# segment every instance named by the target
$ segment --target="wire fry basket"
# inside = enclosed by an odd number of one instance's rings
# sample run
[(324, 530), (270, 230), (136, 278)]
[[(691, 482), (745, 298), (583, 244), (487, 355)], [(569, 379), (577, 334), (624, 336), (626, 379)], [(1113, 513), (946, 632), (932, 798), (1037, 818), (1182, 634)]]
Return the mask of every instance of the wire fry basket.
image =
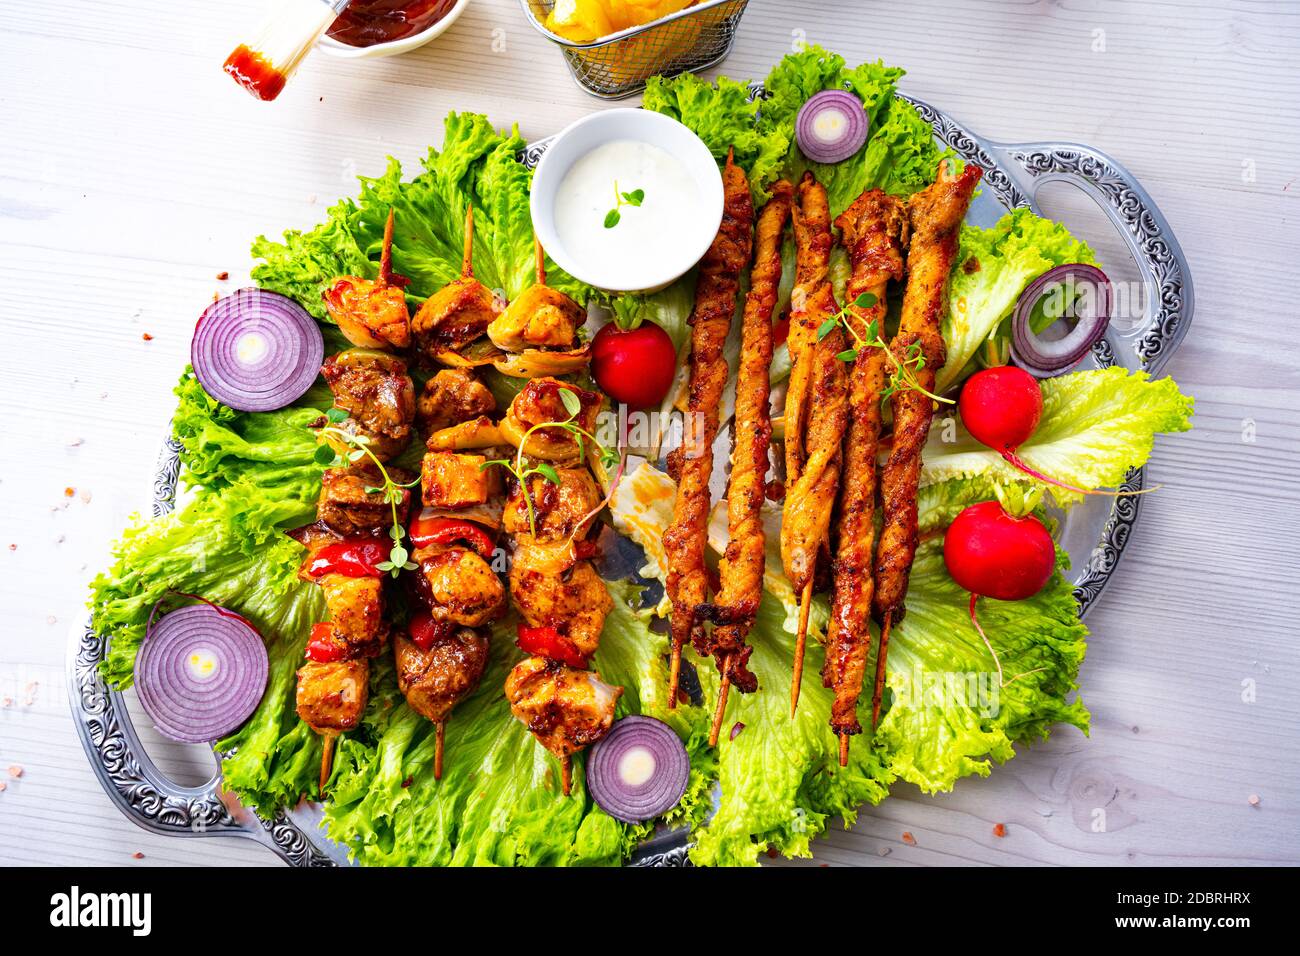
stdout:
[(537, 30), (560, 47), (571, 73), (580, 86), (592, 95), (612, 99), (628, 97), (642, 90), (650, 77), (702, 70), (720, 61), (730, 52), (739, 22), (749, 0), (707, 0), (645, 25), (628, 29), (589, 43), (578, 43), (559, 36), (546, 29), (544, 22), (554, 5), (553, 0), (519, 0), (530, 21)]

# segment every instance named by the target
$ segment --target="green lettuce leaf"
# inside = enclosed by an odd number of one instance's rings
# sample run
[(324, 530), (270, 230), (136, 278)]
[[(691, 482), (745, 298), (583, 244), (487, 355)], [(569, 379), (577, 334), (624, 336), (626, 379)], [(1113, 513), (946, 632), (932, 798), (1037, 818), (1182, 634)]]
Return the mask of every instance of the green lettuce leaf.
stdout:
[(735, 149), (735, 160), (748, 174), (756, 205), (765, 202), (769, 196), (768, 187), (779, 177), (779, 171), (789, 147), (788, 137), (780, 131), (755, 124), (759, 103), (750, 99), (749, 87), (722, 76), (715, 85), (688, 72), (672, 78), (654, 77), (648, 82), (643, 98), (643, 107), (669, 116), (684, 124), (703, 140), (719, 162), (725, 161), (729, 150)]
[(1026, 207), (1006, 213), (992, 228), (984, 229), (964, 224), (961, 231), (959, 253), (951, 275), (950, 307), (942, 328), (947, 349), (947, 361), (936, 377), (937, 391), (941, 394), (973, 370), (972, 360), (983, 344), (999, 332), (1028, 283), (1051, 268), (1068, 263), (1097, 264), (1089, 245), (1074, 239), (1063, 225), (1036, 216)]
[[(481, 115), (452, 113), (446, 118), (442, 150), (431, 148), (419, 175), (404, 182), (401, 165), (390, 157), (385, 174), (376, 178), (361, 177), (361, 194), (357, 200), (344, 199), (330, 209), (326, 221), (308, 232), (289, 230), (280, 243), (261, 236), (253, 243), (252, 255), (262, 260), (251, 273), (260, 286), (295, 298), (319, 319), (327, 319), (320, 295), (339, 275), (377, 276), (385, 221), (391, 208), (395, 212), (393, 270), (412, 279), (406, 291), (413, 307), (461, 273), (466, 212), (471, 196), (475, 207), (473, 262), (475, 275), (489, 288), (500, 289), (511, 299), (533, 282), (533, 234), (529, 209), (530, 171), (517, 160), (525, 145), (516, 128), (501, 134)], [(595, 294), (548, 260), (547, 283), (583, 302)]]
[[(759, 129), (785, 138), (789, 145), (782, 171), (794, 183), (809, 169), (826, 188), (832, 216), (838, 215), (866, 189), (879, 188), (896, 195), (909, 195), (933, 182), (941, 158), (953, 155), (935, 145), (933, 130), (912, 105), (896, 97), (896, 84), (906, 71), (878, 62), (847, 68), (844, 58), (815, 45), (785, 57), (770, 73), (764, 85), (769, 98), (760, 105)], [(794, 136), (798, 111), (813, 94), (829, 89), (847, 89), (862, 100), (869, 122), (868, 141), (856, 156), (830, 166), (805, 159)]]
[(316, 441), (304, 425), (320, 413), (315, 408), (294, 406), (277, 412), (254, 414), (237, 412), (210, 399), (188, 369), (176, 389), (179, 403), (172, 427), (181, 447), (182, 481), (200, 492), (176, 512), (129, 527), (116, 547), (112, 567), (92, 581), (92, 626), (111, 642), (102, 673), (116, 688), (130, 685), (135, 657), (153, 606), (176, 591), (197, 594), (246, 615), (272, 644), (281, 634), (304, 638), (309, 615), (319, 609), (313, 588), (296, 580), (302, 549), (280, 532), (313, 519), (322, 468), (311, 459)]
[[(1147, 373), (1116, 367), (1072, 373), (1041, 381), (1044, 413), (1036, 432), (1017, 451), (1030, 467), (1049, 477), (1083, 488), (1111, 488), (1122, 483), (1130, 469), (1142, 466), (1150, 457), (1156, 434), (1181, 432), (1190, 429), (1194, 400), (1181, 392), (1172, 378), (1152, 380)], [(1000, 454), (978, 443), (953, 418), (936, 421), (923, 453), (922, 485), (983, 474), (1004, 483), (1031, 480), (1004, 460)], [(1051, 486), (1050, 494), (1063, 506), (1078, 502), (1081, 495)]]

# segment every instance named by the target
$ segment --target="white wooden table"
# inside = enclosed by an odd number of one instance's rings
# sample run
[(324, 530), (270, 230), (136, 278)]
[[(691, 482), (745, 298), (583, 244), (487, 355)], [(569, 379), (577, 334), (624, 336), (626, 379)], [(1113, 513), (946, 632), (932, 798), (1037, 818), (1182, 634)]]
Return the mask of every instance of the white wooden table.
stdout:
[[(910, 70), (903, 87), (995, 140), (1081, 140), (1111, 153), (1139, 176), (1168, 216), (1190, 260), (1197, 293), (1196, 323), (1168, 370), (1199, 400), (1193, 432), (1159, 442), (1148, 474), (1165, 489), (1144, 499), (1142, 519), (1114, 582), (1089, 621), (1093, 634), (1081, 682), (1094, 719), (1091, 739), (1071, 729), (951, 794), (929, 799), (908, 788), (818, 844), (817, 861), (834, 864), (1041, 863), (1300, 863), (1300, 634), (1294, 602), (1300, 591), (1300, 500), (1292, 473), (1300, 445), (1300, 350), (1296, 258), (1300, 245), (1300, 5), (1287, 3), (889, 2), (752, 0), (725, 73), (758, 78), (801, 38), (837, 49), (853, 62), (879, 57)], [(405, 58), (359, 63), (314, 56), (275, 105), (256, 104), (219, 72), (236, 35), (258, 17), (257, 0), (180, 4), (167, 0), (68, 1), (0, 7), (0, 429), (0, 696), (0, 861), (12, 863), (275, 864), (272, 854), (244, 840), (170, 840), (135, 829), (101, 793), (74, 734), (62, 685), (66, 637), (82, 618), (87, 583), (130, 513), (148, 506), (151, 474), (195, 318), (214, 293), (245, 282), (252, 236), (315, 223), (360, 173), (378, 173), (389, 152), (414, 165), (451, 109), (479, 111), (539, 137), (602, 105), (573, 86), (556, 51), (533, 31), (513, 0), (477, 0), (442, 40)], [(1053, 197), (1048, 209), (1095, 243), (1109, 265), (1119, 254), (1099, 213), (1069, 194)], [(185, 776), (207, 775), (200, 754), (166, 750), (164, 765)], [(1094, 807), (1106, 807), (1106, 832), (1092, 832)]]

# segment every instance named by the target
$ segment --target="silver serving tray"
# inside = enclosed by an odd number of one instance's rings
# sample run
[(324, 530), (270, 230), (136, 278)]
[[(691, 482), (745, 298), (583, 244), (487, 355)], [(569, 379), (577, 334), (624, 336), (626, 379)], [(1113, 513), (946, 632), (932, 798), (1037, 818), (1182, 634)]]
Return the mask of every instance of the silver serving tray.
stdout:
[[(1166, 219), (1131, 173), (1110, 157), (1085, 145), (1049, 142), (1006, 144), (985, 140), (927, 103), (904, 96), (934, 128), (936, 140), (985, 170), (982, 187), (966, 218), (975, 225), (990, 226), (1009, 209), (1027, 206), (1038, 212), (1036, 196), (1045, 183), (1070, 182), (1092, 197), (1114, 225), (1134, 259), (1144, 287), (1144, 314), (1127, 329), (1113, 327), (1093, 351), (1089, 367), (1120, 365), (1159, 374), (1186, 334), (1193, 315), (1194, 295), (1187, 263)], [(293, 866), (347, 865), (347, 851), (324, 835), (319, 806), (305, 801), (266, 820), (221, 796), (219, 765), (208, 783), (188, 788), (169, 779), (148, 756), (131, 722), (123, 694), (107, 687), (97, 670), (107, 651), (107, 641), (87, 626), (70, 641), (67, 670), (73, 717), (90, 763), (108, 795), (132, 822), (151, 832), (182, 837), (235, 836), (257, 840)], [(1105, 498), (1091, 497), (1062, 516), (1059, 539), (1071, 558), (1075, 596), (1084, 617), (1114, 574), (1140, 512), (1141, 496)], [(682, 830), (661, 832), (641, 846), (630, 862), (642, 866), (687, 865), (688, 833)], [(153, 515), (165, 514), (175, 507), (180, 446), (169, 438), (162, 451), (153, 489)], [(533, 167), (551, 142), (550, 137), (528, 146), (522, 160)], [(1143, 471), (1131, 470), (1122, 487), (1135, 491), (1143, 487)], [(763, 96), (761, 85), (752, 84), (753, 96)]]

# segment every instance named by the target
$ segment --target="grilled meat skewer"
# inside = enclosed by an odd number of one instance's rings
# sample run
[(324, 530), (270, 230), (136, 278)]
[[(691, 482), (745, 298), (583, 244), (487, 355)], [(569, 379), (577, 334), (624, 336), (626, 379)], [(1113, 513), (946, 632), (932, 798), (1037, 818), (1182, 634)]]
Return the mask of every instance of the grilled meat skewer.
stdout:
[(378, 279), (370, 280), (355, 276), (340, 277), (321, 295), (327, 311), (349, 342), (361, 348), (406, 350), (410, 344), (410, 316), (403, 290), (410, 280), (392, 272), (392, 244), (394, 213), (391, 208), (386, 223)]
[[(908, 275), (900, 326), (889, 348), (898, 363), (906, 362), (913, 347), (918, 345), (925, 364), (914, 375), (921, 387), (930, 392), (946, 358), (941, 322), (948, 309), (948, 278), (957, 252), (960, 227), (983, 171), (969, 164), (958, 174), (951, 161), (942, 161), (935, 183), (910, 198), (909, 211), (911, 237), (907, 261)], [(882, 626), (873, 697), (873, 726), (877, 723), (883, 691), (890, 627), (903, 619), (909, 575), (918, 542), (917, 499), (922, 451), (933, 416), (933, 400), (922, 392), (912, 388), (896, 391), (891, 400), (894, 419), (891, 453), (881, 475), (884, 520), (876, 562), (876, 586), (872, 612)]]
[(743, 317), (740, 362), (736, 386), (734, 444), (728, 490), (728, 545), (720, 565), (720, 589), (714, 604), (703, 613), (714, 623), (707, 649), (714, 657), (723, 680), (710, 733), (710, 746), (716, 745), (730, 685), (745, 694), (757, 690), (757, 679), (746, 665), (753, 649), (746, 644), (746, 637), (755, 620), (762, 595), (765, 554), (765, 538), (761, 510), (765, 499), (771, 434), (769, 375), (773, 352), (772, 314), (776, 303), (782, 268), (781, 249), (783, 232), (791, 214), (793, 187), (783, 179), (772, 186), (772, 197), (758, 215), (754, 261)]
[(801, 686), (804, 653), (818, 558), (829, 546), (830, 525), (842, 466), (842, 442), (848, 419), (846, 364), (837, 357), (844, 349), (844, 334), (838, 323), (825, 334), (818, 333), (824, 323), (839, 312), (827, 274), (832, 240), (826, 190), (807, 172), (799, 186), (794, 218), (797, 253), (797, 282), (790, 334), (792, 369), (786, 405), (787, 432), (786, 439), (787, 480), (781, 532), (781, 552), (784, 569), (800, 599), (800, 617), (794, 654), (791, 694), (791, 717), (796, 713)]
[[(877, 486), (877, 457), (881, 420), (881, 396), (885, 383), (887, 358), (879, 348), (862, 348), (850, 373), (850, 421), (844, 444), (843, 480), (840, 494), (837, 548), (833, 565), (833, 593), (822, 684), (835, 692), (830, 722), (840, 739), (840, 764), (847, 765), (849, 736), (862, 732), (856, 713), (871, 645), (870, 622), (873, 593), (874, 517)], [(888, 282), (902, 280), (907, 226), (906, 208), (902, 201), (877, 189), (865, 192), (836, 220), (852, 269), (845, 294), (850, 304), (846, 317), (860, 338), (868, 338), (868, 326), (883, 329), (887, 307), (886, 297)], [(862, 308), (854, 304), (865, 292), (875, 296), (875, 304)]]
[(724, 210), (719, 232), (701, 261), (690, 324), (692, 328), (689, 393), (682, 446), (670, 454), (667, 468), (678, 484), (673, 519), (662, 538), (667, 558), (666, 592), (672, 603), (671, 626), (672, 647), (668, 707), (676, 706), (682, 647), (689, 638), (707, 655), (707, 639), (697, 611), (706, 601), (708, 589), (705, 550), (710, 499), (709, 485), (713, 467), (713, 446), (719, 425), (719, 411), (729, 371), (723, 349), (735, 310), (741, 274), (751, 258), (754, 211), (747, 178), (730, 153), (723, 173)]

